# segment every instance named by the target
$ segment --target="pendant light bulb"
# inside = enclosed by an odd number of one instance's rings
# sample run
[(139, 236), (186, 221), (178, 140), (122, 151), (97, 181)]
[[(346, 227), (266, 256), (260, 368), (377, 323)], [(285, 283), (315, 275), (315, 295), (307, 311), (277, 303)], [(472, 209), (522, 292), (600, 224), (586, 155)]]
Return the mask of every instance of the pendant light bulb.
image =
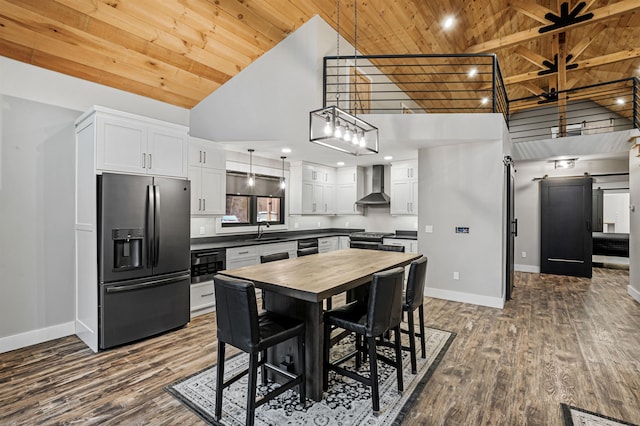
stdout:
[(346, 128), (344, 135), (344, 140), (347, 142), (351, 141), (352, 135), (351, 129), (349, 127), (347, 123)]
[(248, 181), (248, 185), (252, 187), (254, 186), (255, 182), (254, 177), (253, 179), (253, 175), (250, 175)]
[(338, 120), (335, 128), (334, 137), (338, 139), (342, 138), (343, 134), (342, 133), (342, 127), (339, 120)]
[(330, 136), (333, 132), (333, 127), (331, 123), (331, 119), (329, 115), (327, 113), (326, 117), (326, 121), (324, 129), (324, 133), (326, 136)]
[(366, 146), (366, 142), (364, 132), (363, 130), (360, 135), (359, 141), (359, 145), (360, 147), (364, 147)]

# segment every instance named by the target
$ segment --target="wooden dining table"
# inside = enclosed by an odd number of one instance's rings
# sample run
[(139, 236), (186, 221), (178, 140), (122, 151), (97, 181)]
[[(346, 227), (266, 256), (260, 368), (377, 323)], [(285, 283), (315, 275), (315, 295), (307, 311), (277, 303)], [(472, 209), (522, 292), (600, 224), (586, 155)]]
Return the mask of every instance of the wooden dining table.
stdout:
[[(420, 254), (350, 248), (233, 269), (220, 271), (221, 274), (254, 282), (256, 287), (262, 289), (266, 310), (304, 320), (306, 324), (306, 384), (307, 396), (318, 402), (322, 399), (323, 339), (323, 300), (370, 282), (374, 273), (398, 267), (404, 267), (414, 260), (420, 258)], [(286, 343), (269, 354), (270, 362), (281, 363), (286, 368), (289, 360), (296, 360), (296, 344)], [(297, 366), (290, 366), (295, 370)]]

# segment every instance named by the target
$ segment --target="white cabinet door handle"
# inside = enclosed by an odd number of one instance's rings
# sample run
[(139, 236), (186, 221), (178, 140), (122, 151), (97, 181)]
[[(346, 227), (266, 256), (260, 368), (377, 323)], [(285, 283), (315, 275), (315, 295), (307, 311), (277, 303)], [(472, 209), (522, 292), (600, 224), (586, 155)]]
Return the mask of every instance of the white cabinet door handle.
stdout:
[(149, 154), (149, 167), (147, 168), (151, 169), (152, 167), (152, 154)]
[(206, 209), (206, 199), (203, 199), (203, 206), (202, 210), (205, 211)]
[(142, 155), (142, 167), (143, 169), (146, 168), (146, 155), (144, 152)]
[(202, 200), (200, 197), (198, 200), (199, 205), (198, 203), (198, 211), (201, 211), (202, 209)]
[(200, 163), (204, 162), (202, 160), (202, 152), (200, 149), (199, 154), (199, 163)]
[(206, 164), (207, 162), (207, 152), (205, 151), (203, 151), (203, 155), (204, 159), (203, 163)]

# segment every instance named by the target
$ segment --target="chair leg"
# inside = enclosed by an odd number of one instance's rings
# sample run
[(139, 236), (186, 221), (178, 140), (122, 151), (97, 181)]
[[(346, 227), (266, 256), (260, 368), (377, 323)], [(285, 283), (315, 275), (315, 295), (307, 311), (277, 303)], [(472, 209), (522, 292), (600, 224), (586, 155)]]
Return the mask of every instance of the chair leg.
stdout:
[(301, 384), (299, 386), (300, 402), (304, 408), (306, 401), (306, 367), (305, 338), (304, 334), (297, 337), (298, 345), (298, 361), (300, 373), (303, 377)]
[[(267, 372), (265, 364), (261, 364), (261, 381), (263, 385), (267, 385)], [(261, 359), (262, 361), (266, 361), (267, 357), (267, 350), (263, 350), (261, 353)]]
[(399, 325), (394, 328), (395, 340), (395, 348), (396, 364), (398, 387), (398, 391), (401, 392), (403, 391), (403, 382), (402, 359), (402, 351), (400, 333), (400, 327)]
[(377, 413), (380, 409), (379, 400), (379, 388), (378, 384), (377, 363), (377, 359), (376, 344), (375, 337), (371, 337), (367, 339), (369, 350), (370, 376), (372, 391), (372, 401), (373, 411)]
[(419, 309), (419, 318), (420, 330), (421, 344), (422, 358), (424, 359), (426, 358), (425, 331), (424, 319), (423, 304), (421, 304), (418, 309)]
[(331, 310), (332, 308), (332, 298), (330, 297), (326, 299), (326, 308), (327, 310)]
[(410, 354), (411, 366), (411, 370), (412, 374), (416, 374), (417, 370), (416, 349), (415, 338), (414, 317), (413, 312), (408, 312), (408, 322), (409, 342)]
[(326, 322), (324, 324), (323, 354), (323, 390), (326, 391), (328, 390), (329, 362), (330, 358), (330, 343), (331, 325)]
[(356, 370), (360, 370), (362, 363), (362, 352), (364, 348), (362, 341), (363, 340), (363, 336), (357, 333), (356, 338), (356, 353), (355, 366)]
[(246, 422), (245, 422), (247, 426), (253, 426), (254, 422), (255, 412), (256, 392), (257, 382), (257, 375), (258, 353), (250, 353), (249, 356), (248, 386), (247, 399), (247, 409)]
[(221, 416), (223, 388), (224, 382), (224, 367), (225, 347), (225, 343), (221, 341), (218, 341), (217, 375), (216, 382), (216, 392), (215, 415), (216, 420), (220, 420)]

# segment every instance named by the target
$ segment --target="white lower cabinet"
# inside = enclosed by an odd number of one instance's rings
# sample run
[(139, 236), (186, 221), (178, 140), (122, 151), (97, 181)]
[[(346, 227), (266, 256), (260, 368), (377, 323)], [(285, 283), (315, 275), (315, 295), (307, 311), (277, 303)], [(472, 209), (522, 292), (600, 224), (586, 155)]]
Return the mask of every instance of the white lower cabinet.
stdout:
[(318, 238), (318, 251), (321, 253), (337, 250), (339, 249), (339, 239), (336, 235), (335, 237), (330, 237)]
[(350, 248), (350, 238), (347, 236), (340, 236), (339, 239), (339, 249), (345, 249)]
[(390, 245), (405, 246), (405, 253), (413, 253), (418, 254), (418, 244), (417, 240), (406, 239), (388, 238), (384, 238), (382, 243), (386, 245)]
[(213, 280), (190, 285), (190, 307), (191, 317), (193, 317), (210, 312), (215, 310), (215, 297)]

